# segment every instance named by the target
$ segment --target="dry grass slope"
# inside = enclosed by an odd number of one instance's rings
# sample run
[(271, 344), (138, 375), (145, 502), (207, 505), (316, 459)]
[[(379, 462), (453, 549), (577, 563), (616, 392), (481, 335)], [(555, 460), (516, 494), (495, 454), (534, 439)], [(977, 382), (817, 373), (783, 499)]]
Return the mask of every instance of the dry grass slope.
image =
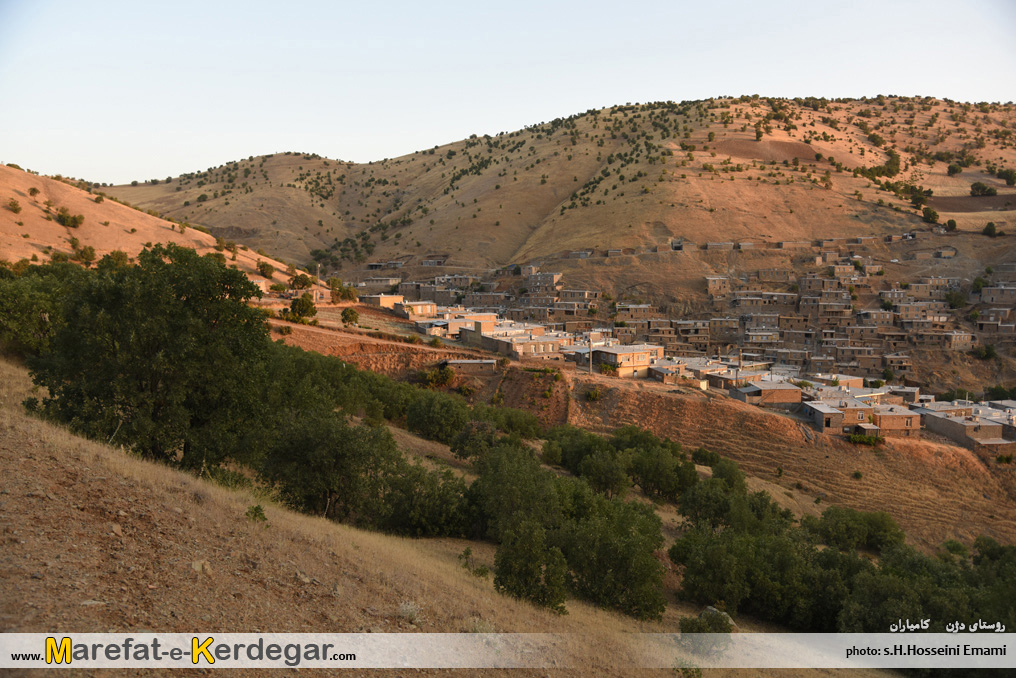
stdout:
[[(799, 240), (901, 231), (920, 224), (919, 213), (893, 194), (876, 190), (868, 179), (852, 175), (852, 168), (882, 165), (891, 147), (901, 154), (901, 172), (896, 178), (934, 189), (935, 196), (966, 196), (973, 181), (983, 181), (1010, 198), (1016, 191), (983, 171), (989, 165), (1016, 166), (1016, 109), (1008, 105), (975, 105), (922, 97), (849, 100), (788, 100), (742, 97), (676, 104), (668, 102), (594, 110), (498, 136), (480, 136), (380, 162), (356, 164), (296, 152), (253, 157), (164, 181), (112, 187), (109, 192), (135, 203), (306, 262), (317, 249), (326, 265), (349, 268), (362, 261), (401, 259), (411, 266), (429, 254), (449, 254), (452, 266), (481, 267), (523, 262), (585, 247), (645, 249), (681, 237), (694, 241)], [(1012, 217), (987, 202), (950, 213), (946, 203), (940, 216), (958, 220), (960, 229), (979, 230), (986, 218), (1008, 225)], [(946, 173), (949, 163), (971, 162), (955, 177)], [(756, 142), (756, 124), (762, 129), (763, 139)]]

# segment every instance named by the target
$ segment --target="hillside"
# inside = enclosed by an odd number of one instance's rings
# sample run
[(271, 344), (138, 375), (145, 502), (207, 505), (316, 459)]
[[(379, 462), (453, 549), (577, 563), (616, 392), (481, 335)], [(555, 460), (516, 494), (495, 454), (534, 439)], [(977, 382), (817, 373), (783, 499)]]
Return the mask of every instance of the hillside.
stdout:
[[(908, 198), (914, 187), (929, 188), (941, 221), (956, 219), (960, 230), (979, 231), (987, 220), (1011, 227), (1016, 190), (986, 170), (1016, 167), (1016, 106), (992, 104), (967, 104), (929, 98), (883, 97), (859, 100), (745, 98), (627, 105), (587, 112), (495, 136), (477, 136), (392, 159), (357, 164), (291, 152), (249, 158), (181, 176), (101, 189), (128, 201), (304, 263), (316, 258), (326, 272), (349, 270), (369, 260), (402, 260), (410, 267), (429, 256), (448, 255), (447, 266), (482, 268), (530, 261), (587, 248), (643, 251), (682, 238), (692, 241), (790, 241), (902, 232), (924, 224)], [(995, 197), (970, 197), (974, 181), (996, 189)], [(893, 181), (895, 192), (877, 188), (875, 180)]]
[[(90, 263), (111, 252), (119, 250), (132, 257), (150, 244), (170, 242), (195, 249), (200, 254), (222, 252), (228, 264), (254, 275), (258, 261), (266, 261), (276, 269), (280, 280), (288, 265), (237, 243), (235, 253), (223, 248), (215, 236), (194, 228), (188, 228), (88, 191), (72, 182), (39, 176), (0, 164), (0, 259), (14, 263), (23, 259), (40, 263), (62, 256)], [(63, 225), (58, 218), (62, 208), (69, 216), (83, 218), (78, 225)], [(19, 212), (9, 208), (12, 200), (18, 204)]]
[[(868, 511), (887, 511), (902, 526), (915, 546), (932, 553), (948, 538), (970, 543), (981, 533), (1010, 544), (1016, 537), (1016, 494), (1010, 468), (984, 464), (974, 453), (942, 439), (888, 439), (884, 448), (876, 451), (814, 434), (804, 421), (725, 398), (689, 390), (675, 394), (675, 387), (649, 380), (625, 380), (603, 375), (592, 375), (569, 366), (562, 369), (560, 384), (549, 374), (526, 370), (526, 364), (513, 363), (503, 374), (463, 376), (449, 388), (468, 385), (473, 402), (489, 402), (498, 392), (506, 405), (531, 411), (549, 426), (567, 423), (604, 434), (626, 425), (636, 425), (683, 443), (688, 450), (701, 445), (737, 462), (749, 475), (771, 484), (770, 493), (798, 513), (817, 512), (830, 504)], [(284, 339), (287, 343), (352, 362), (359, 367), (404, 379), (415, 371), (434, 367), (442, 359), (475, 357), (471, 352), (388, 341), (345, 332), (297, 326)], [(594, 387), (602, 393), (598, 402), (589, 402), (584, 395)]]
[[(170, 468), (129, 457), (121, 450), (78, 438), (60, 428), (27, 416), (19, 404), (32, 390), (25, 369), (0, 360), (0, 470), (6, 479), (0, 510), (5, 523), (5, 547), (0, 558), (0, 624), (4, 632), (44, 632), (57, 628), (88, 632), (339, 632), (551, 632), (576, 634), (576, 645), (563, 648), (559, 662), (583, 668), (583, 675), (658, 675), (633, 668), (639, 661), (630, 633), (673, 631), (680, 616), (698, 611), (694, 605), (671, 603), (661, 623), (644, 623), (569, 600), (569, 614), (563, 617), (495, 593), (489, 579), (472, 576), (461, 567), (456, 557), (467, 543), (476, 551), (477, 562), (492, 564), (493, 546), (450, 539), (415, 540), (385, 536), (291, 512), (246, 491), (231, 491)], [(264, 504), (267, 523), (252, 522), (244, 514), (253, 504)], [(334, 675), (403, 675), (391, 672), (345, 670)], [(742, 631), (775, 630), (741, 618)], [(831, 670), (799, 671), (808, 678), (833, 675)], [(503, 671), (471, 670), (458, 675), (504, 675)], [(547, 671), (513, 671), (511, 675), (547, 675)], [(884, 676), (885, 671), (860, 671), (851, 675)], [(447, 671), (420, 671), (414, 675), (445, 675)], [(714, 671), (710, 675), (740, 675), (733, 671)], [(235, 670), (237, 676), (254, 675), (255, 671)], [(753, 675), (779, 675), (769, 671), (753, 671)]]

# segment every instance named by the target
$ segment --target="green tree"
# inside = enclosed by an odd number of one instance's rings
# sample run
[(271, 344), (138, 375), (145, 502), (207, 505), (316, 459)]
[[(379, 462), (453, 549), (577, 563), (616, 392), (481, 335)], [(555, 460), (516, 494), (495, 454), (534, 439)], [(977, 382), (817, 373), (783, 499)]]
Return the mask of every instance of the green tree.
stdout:
[(502, 535), (502, 541), (496, 553), (494, 585), (497, 590), (516, 598), (527, 600), (561, 614), (567, 613), (564, 604), (566, 599), (567, 563), (560, 549), (548, 546), (546, 530), (538, 523), (532, 520), (523, 520), (520, 524), (506, 528)]
[(951, 309), (955, 309), (960, 308), (966, 305), (966, 296), (961, 292), (957, 290), (951, 290), (947, 292), (946, 291), (945, 300)]
[(23, 210), (19, 202), (15, 199), (11, 198), (7, 204), (7, 208), (13, 213), (18, 214)]
[[(103, 266), (68, 292), (63, 324), (54, 334), (50, 352), (29, 361), (34, 382), (50, 391), (43, 405), (48, 415), (91, 437), (130, 447), (146, 458), (178, 462), (186, 468), (200, 469), (216, 465), (227, 458), (245, 458), (260, 447), (263, 436), (258, 427), (263, 359), (270, 343), (262, 314), (245, 303), (259, 292), (240, 271), (225, 268), (187, 249), (171, 244), (142, 251), (135, 266)], [(216, 378), (208, 379), (210, 366), (216, 366)]]
[(478, 536), (487, 536), (497, 541), (501, 541), (505, 532), (526, 518), (532, 518), (548, 531), (559, 528), (563, 519), (561, 494), (553, 474), (541, 468), (530, 449), (507, 440), (476, 460), (478, 479), (470, 486), (469, 493), (472, 501), (479, 511), (479, 519), (475, 529)]
[(314, 281), (307, 275), (302, 273), (292, 277), (290, 281), (290, 286), (294, 289), (298, 290), (303, 289), (308, 289), (312, 286)]
[(615, 609), (640, 619), (658, 619), (667, 605), (662, 588), (663, 567), (653, 554), (664, 545), (660, 519), (651, 506), (615, 499), (610, 501), (597, 494), (591, 505), (566, 523), (552, 542), (559, 544), (571, 570), (573, 589), (581, 596), (598, 604)]
[(939, 215), (937, 211), (930, 207), (925, 207), (922, 211), (922, 218), (924, 222), (929, 223), (938, 223)]
[(299, 319), (312, 317), (318, 314), (311, 293), (305, 292), (298, 298), (292, 301), (290, 307), (290, 313), (294, 316)]
[(295, 417), (282, 431), (266, 458), (261, 470), (264, 477), (276, 483), (286, 499), (297, 508), (329, 518), (353, 520), (369, 524), (384, 512), (383, 500), (389, 493), (389, 481), (401, 458), (388, 429), (363, 426), (352, 428), (338, 414), (315, 408), (308, 414)]
[(464, 401), (457, 397), (440, 392), (424, 391), (409, 405), (406, 415), (409, 430), (429, 439), (448, 444), (465, 426), (469, 419), (469, 410)]
[(954, 164), (949, 164), (947, 170), (948, 176), (954, 176), (962, 172), (962, 168), (960, 165), (953, 163)]
[(971, 196), (992, 196), (997, 195), (997, 190), (993, 187), (988, 186), (982, 182), (975, 182), (971, 184), (970, 193)]
[(992, 238), (996, 237), (998, 234), (997, 228), (994, 222), (988, 222), (982, 231), (982, 234)]
[(267, 262), (262, 260), (259, 260), (256, 265), (257, 270), (259, 274), (268, 279), (270, 279), (273, 277), (275, 270), (274, 266)]
[[(86, 274), (81, 268), (70, 264), (53, 265), (28, 267), (21, 276), (6, 278), (0, 277), (0, 351), (21, 357), (41, 354), (46, 352), (57, 329), (62, 325), (64, 301)], [(1, 267), (0, 271), (10, 271)]]
[(627, 463), (617, 451), (599, 450), (585, 457), (579, 466), (579, 473), (590, 485), (593, 489), (604, 494), (608, 498), (624, 496), (631, 482), (627, 474)]
[(56, 218), (57, 222), (66, 227), (71, 228), (78, 228), (84, 223), (84, 215), (72, 215), (66, 207), (61, 207), (58, 211)]
[(341, 316), (342, 322), (348, 325), (356, 325), (359, 321), (359, 314), (353, 307), (348, 307), (343, 310)]

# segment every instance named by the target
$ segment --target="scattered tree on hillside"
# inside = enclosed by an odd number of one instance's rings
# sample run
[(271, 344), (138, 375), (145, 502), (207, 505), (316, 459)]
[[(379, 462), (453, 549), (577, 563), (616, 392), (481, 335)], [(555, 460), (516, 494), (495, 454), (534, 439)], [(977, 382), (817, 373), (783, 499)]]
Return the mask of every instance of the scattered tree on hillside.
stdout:
[(262, 260), (259, 260), (256, 265), (259, 274), (268, 279), (272, 278), (275, 271), (274, 266), (267, 262)]
[(298, 298), (292, 301), (290, 307), (290, 313), (298, 319), (311, 318), (317, 314), (317, 310), (310, 293), (305, 292)]
[(992, 196), (997, 195), (997, 190), (993, 187), (988, 186), (982, 182), (974, 182), (970, 188), (970, 196)]

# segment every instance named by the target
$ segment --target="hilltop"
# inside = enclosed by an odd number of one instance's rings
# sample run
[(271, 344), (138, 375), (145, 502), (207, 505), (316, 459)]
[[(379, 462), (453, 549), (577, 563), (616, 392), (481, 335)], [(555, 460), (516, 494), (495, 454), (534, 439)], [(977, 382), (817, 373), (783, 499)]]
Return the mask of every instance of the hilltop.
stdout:
[[(988, 219), (1007, 226), (1016, 191), (994, 173), (1016, 166), (1016, 107), (1008, 104), (969, 104), (931, 98), (883, 96), (862, 100), (771, 99), (754, 96), (678, 103), (627, 104), (578, 114), (507, 133), (479, 136), (363, 165), (292, 152), (247, 158), (175, 177), (101, 188), (110, 194), (181, 221), (204, 225), (214, 234), (239, 239), (300, 262), (320, 262), (323, 274), (353, 270), (369, 260), (401, 260), (409, 267), (429, 257), (446, 257), (448, 267), (488, 268), (537, 260), (580, 249), (643, 251), (678, 240), (779, 242), (896, 233), (926, 225), (910, 199), (922, 191), (943, 222), (954, 218), (960, 231), (979, 231)], [(997, 191), (995, 196), (970, 196), (971, 185), (978, 181)]]

